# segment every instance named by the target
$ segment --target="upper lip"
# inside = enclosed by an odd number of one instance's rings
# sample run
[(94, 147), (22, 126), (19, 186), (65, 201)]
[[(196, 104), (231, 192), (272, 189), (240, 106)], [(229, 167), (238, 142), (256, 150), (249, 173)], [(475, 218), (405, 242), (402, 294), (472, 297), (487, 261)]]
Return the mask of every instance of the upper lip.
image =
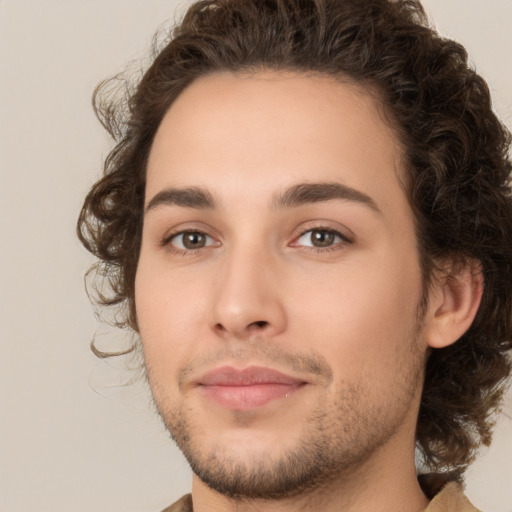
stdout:
[(295, 385), (306, 383), (305, 381), (282, 373), (271, 368), (254, 366), (239, 369), (229, 366), (223, 366), (210, 371), (203, 375), (199, 382), (200, 385), (209, 386), (247, 386), (261, 384), (272, 384)]

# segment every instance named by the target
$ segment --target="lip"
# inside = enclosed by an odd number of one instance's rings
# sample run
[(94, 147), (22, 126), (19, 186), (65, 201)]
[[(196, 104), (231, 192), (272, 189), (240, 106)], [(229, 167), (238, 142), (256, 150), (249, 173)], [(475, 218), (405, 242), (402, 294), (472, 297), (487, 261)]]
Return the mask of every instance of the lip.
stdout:
[(308, 382), (290, 376), (269, 368), (256, 366), (240, 369), (229, 366), (223, 366), (205, 374), (198, 382), (204, 395), (226, 409), (244, 411), (262, 407), (272, 401), (286, 398), (304, 386)]

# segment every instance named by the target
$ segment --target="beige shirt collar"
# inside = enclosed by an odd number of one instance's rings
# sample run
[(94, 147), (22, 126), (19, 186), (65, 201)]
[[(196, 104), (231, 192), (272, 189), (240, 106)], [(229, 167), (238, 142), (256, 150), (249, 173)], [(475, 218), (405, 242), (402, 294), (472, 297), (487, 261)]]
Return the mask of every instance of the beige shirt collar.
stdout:
[(444, 486), (442, 490), (434, 497), (425, 511), (426, 512), (481, 512), (471, 504), (463, 493), (460, 485), (454, 482), (450, 482)]
[[(470, 503), (463, 493), (460, 485), (454, 482), (450, 482), (444, 486), (442, 490), (433, 498), (425, 512), (481, 512)], [(187, 494), (174, 504), (161, 512), (193, 512), (191, 495)]]

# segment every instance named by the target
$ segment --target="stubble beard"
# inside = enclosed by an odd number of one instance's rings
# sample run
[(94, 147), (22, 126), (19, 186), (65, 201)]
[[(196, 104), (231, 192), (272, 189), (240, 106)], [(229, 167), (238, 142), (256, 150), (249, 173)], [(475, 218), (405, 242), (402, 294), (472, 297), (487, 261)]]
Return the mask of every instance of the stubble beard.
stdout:
[(403, 341), (408, 345), (402, 355), (403, 368), (409, 368), (398, 376), (393, 389), (378, 402), (371, 395), (371, 387), (379, 384), (368, 382), (370, 378), (357, 384), (341, 381), (336, 384), (335, 397), (330, 402), (319, 397), (319, 406), (305, 419), (301, 434), (294, 447), (284, 450), (277, 444), (273, 453), (270, 448), (262, 454), (244, 458), (239, 457), (235, 446), (218, 445), (214, 448), (201, 446), (201, 430), (208, 427), (194, 423), (194, 414), (184, 401), (168, 409), (169, 401), (153, 388), (157, 409), (174, 441), (183, 453), (195, 474), (209, 487), (224, 495), (237, 500), (274, 500), (306, 495), (347, 478), (365, 465), (372, 456), (393, 437), (402, 425), (422, 384), (424, 357), (417, 345), (419, 323), (410, 339)]
[(305, 495), (352, 477), (371, 457), (381, 447), (397, 432), (408, 409), (404, 406), (398, 417), (382, 419), (389, 404), (374, 408), (367, 408), (364, 416), (360, 415), (361, 404), (365, 402), (358, 389), (346, 389), (329, 411), (316, 411), (307, 421), (303, 433), (293, 449), (283, 450), (276, 444), (274, 453), (269, 450), (257, 457), (242, 459), (232, 455), (234, 446), (218, 446), (216, 450), (208, 451), (202, 449), (197, 442), (193, 428), (182, 410), (177, 410), (164, 420), (172, 438), (183, 453), (194, 473), (209, 487), (224, 495), (237, 500), (276, 500)]

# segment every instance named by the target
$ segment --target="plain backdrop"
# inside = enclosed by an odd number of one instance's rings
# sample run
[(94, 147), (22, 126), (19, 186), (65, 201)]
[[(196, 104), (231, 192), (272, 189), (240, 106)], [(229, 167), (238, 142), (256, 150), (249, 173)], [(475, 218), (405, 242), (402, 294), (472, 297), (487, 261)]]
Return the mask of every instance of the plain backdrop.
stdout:
[[(94, 335), (103, 336), (83, 289), (83, 274), (92, 261), (74, 237), (75, 222), (86, 191), (97, 178), (111, 144), (91, 111), (90, 99), (94, 86), (102, 79), (122, 70), (127, 62), (143, 58), (156, 28), (182, 14), (187, 1), (153, 0), (0, 0), (0, 296), (0, 512), (157, 512), (190, 489), (190, 471), (156, 417), (144, 384), (122, 386), (133, 374), (115, 362), (100, 361), (91, 354), (88, 344)], [(425, 6), (440, 31), (465, 43), (479, 72), (487, 78), (495, 97), (495, 108), (510, 128), (512, 124), (512, 0), (425, 0)], [(512, 512), (512, 401), (510, 397), (496, 430), (495, 441), (469, 472), (467, 493), (477, 506), (488, 512)], [(107, 340), (116, 338), (116, 333), (106, 333)]]

